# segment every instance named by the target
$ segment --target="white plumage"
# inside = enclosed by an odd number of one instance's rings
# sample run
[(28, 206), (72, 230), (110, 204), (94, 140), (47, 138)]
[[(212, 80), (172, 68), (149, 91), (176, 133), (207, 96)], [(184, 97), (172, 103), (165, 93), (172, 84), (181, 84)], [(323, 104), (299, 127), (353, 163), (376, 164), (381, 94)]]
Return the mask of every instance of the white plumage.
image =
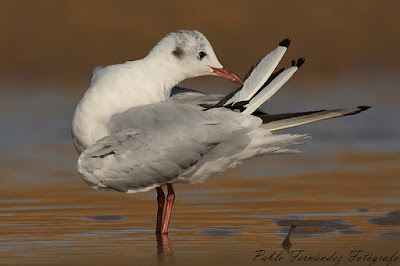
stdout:
[(242, 101), (247, 101), (251, 99), (259, 90), (268, 79), (281, 60), (287, 50), (288, 45), (289, 47), (290, 41), (286, 39), (280, 43), (280, 45), (261, 60), (254, 69), (251, 74), (251, 79), (250, 77), (243, 83), (243, 88), (236, 93), (231, 99), (226, 102), (226, 104), (234, 103)]
[(246, 108), (243, 112), (243, 114), (251, 114), (259, 108), (262, 104), (276, 93), (292, 76), (297, 70), (299, 68), (296, 66), (294, 66), (290, 68), (285, 70), (281, 73), (274, 79), (263, 89), (253, 98), (250, 100)]
[[(90, 87), (76, 108), (72, 125), (72, 133), (74, 144), (79, 153), (100, 139), (110, 134), (105, 125), (114, 114), (123, 112), (133, 107), (167, 101), (173, 87), (185, 79), (198, 76), (214, 74), (210, 67), (221, 68), (222, 67), (207, 39), (200, 33), (196, 31), (181, 31), (169, 34), (159, 42), (145, 58), (134, 61), (129, 61), (123, 64), (113, 65), (98, 69), (94, 73)], [(198, 50), (206, 52), (208, 56), (200, 61), (198, 59)], [(180, 50), (178, 57), (173, 53)]]
[[(219, 75), (236, 82), (238, 77), (232, 72), (222, 67), (207, 39), (198, 31), (180, 31), (168, 35), (158, 43), (145, 59), (97, 69), (94, 73), (90, 87), (76, 109), (73, 120), (72, 133), (74, 144), (79, 154), (78, 170), (83, 179), (94, 189), (110, 189), (130, 193), (146, 191), (170, 183), (202, 183), (213, 175), (224, 171), (228, 168), (237, 166), (244, 160), (254, 156), (272, 153), (293, 152), (288, 146), (302, 143), (309, 138), (304, 135), (272, 135), (270, 131), (325, 119), (360, 112), (362, 108), (345, 111), (339, 110), (307, 113), (303, 115), (287, 114), (279, 117), (264, 115), (258, 117), (251, 114), (268, 99), (295, 73), (304, 60), (300, 60), (291, 67), (272, 79), (268, 80), (290, 44), (288, 39), (281, 42), (279, 47), (268, 55), (258, 64), (244, 84), (242, 89), (227, 100), (226, 107), (204, 109), (203, 105), (214, 106), (225, 97), (220, 95), (207, 95), (196, 91), (175, 87), (181, 81), (187, 78), (205, 75)], [(228, 108), (227, 104), (239, 101), (249, 101), (242, 112), (236, 112)]]

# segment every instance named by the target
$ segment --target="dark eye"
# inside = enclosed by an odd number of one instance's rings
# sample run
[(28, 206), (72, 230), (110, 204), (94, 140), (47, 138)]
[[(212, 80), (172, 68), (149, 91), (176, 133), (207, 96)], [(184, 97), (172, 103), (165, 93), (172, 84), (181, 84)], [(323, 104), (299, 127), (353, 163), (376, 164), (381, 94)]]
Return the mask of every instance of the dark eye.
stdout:
[(204, 58), (207, 54), (204, 52), (199, 52), (199, 58), (200, 60)]

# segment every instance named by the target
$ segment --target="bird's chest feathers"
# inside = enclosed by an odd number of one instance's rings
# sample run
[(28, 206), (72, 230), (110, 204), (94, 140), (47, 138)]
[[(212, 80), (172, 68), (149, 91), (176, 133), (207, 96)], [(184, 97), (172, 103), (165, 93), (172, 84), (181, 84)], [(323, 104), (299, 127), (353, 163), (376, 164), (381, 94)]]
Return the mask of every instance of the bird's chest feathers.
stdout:
[(88, 92), (79, 104), (74, 115), (73, 126), (73, 134), (77, 141), (83, 149), (93, 144), (100, 139), (110, 134), (110, 132), (107, 127), (108, 122), (114, 114), (122, 113), (131, 108), (144, 105), (162, 102), (166, 101), (168, 96), (163, 87), (157, 90), (153, 90), (138, 86), (136, 88), (110, 89), (104, 90), (93, 88)]

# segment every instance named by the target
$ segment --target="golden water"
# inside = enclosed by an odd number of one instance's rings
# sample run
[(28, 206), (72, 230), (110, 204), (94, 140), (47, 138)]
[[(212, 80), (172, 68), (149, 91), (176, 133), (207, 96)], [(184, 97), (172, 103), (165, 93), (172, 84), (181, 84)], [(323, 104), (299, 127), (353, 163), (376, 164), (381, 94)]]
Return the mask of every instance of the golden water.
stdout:
[[(302, 157), (298, 155), (264, 157), (250, 162), (237, 170), (231, 170), (201, 186), (180, 185), (175, 188), (176, 196), (169, 236), (157, 240), (154, 232), (156, 209), (155, 191), (135, 195), (91, 190), (73, 170), (57, 174), (65, 176), (67, 181), (24, 185), (11, 184), (0, 188), (0, 264), (57, 264), (88, 263), (99, 264), (124, 263), (134, 265), (152, 265), (164, 261), (185, 265), (190, 262), (195, 264), (214, 263), (244, 265), (251, 264), (257, 250), (265, 250), (267, 254), (283, 251), (284, 260), (288, 261), (292, 251), (305, 250), (306, 255), (330, 255), (336, 252), (344, 257), (342, 264), (351, 250), (360, 249), (380, 255), (391, 255), (400, 248), (400, 215), (391, 217), (384, 216), (390, 212), (399, 210), (400, 196), (400, 171), (397, 165), (400, 155), (370, 155), (353, 153), (329, 158), (330, 162), (345, 166), (361, 162), (370, 168), (350, 171), (327, 171), (303, 173), (281, 177), (268, 176), (247, 177), (242, 174), (248, 169), (255, 168), (262, 161), (274, 163), (284, 158), (295, 161)], [(281, 246), (291, 224), (298, 225), (290, 240), (292, 247)], [(256, 258), (255, 264), (267, 263)], [(374, 223), (368, 220), (381, 217)]]

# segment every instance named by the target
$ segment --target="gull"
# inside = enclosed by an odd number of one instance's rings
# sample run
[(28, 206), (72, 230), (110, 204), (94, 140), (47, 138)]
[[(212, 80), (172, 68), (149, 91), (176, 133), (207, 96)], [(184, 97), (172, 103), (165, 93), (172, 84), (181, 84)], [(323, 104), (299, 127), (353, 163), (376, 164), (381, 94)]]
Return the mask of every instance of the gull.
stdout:
[[(90, 86), (76, 108), (72, 124), (72, 137), (74, 145), (79, 154), (77, 168), (80, 175), (87, 184), (94, 189), (113, 190), (126, 193), (145, 192), (155, 188), (158, 202), (156, 226), (156, 234), (167, 234), (175, 196), (173, 184), (183, 183), (200, 184), (215, 175), (238, 165), (243, 161), (257, 155), (297, 152), (288, 147), (303, 143), (309, 139), (308, 135), (274, 134), (272, 132), (321, 120), (358, 113), (369, 108), (364, 106), (349, 109), (323, 110), (307, 112), (278, 114), (267, 114), (258, 108), (278, 91), (285, 83), (304, 63), (304, 59), (293, 60), (291, 68), (274, 71), (290, 44), (289, 38), (281, 41), (276, 49), (263, 58), (249, 73), (243, 84), (239, 76), (221, 65), (211, 45), (205, 36), (197, 31), (182, 30), (168, 34), (142, 59), (95, 69)], [(209, 95), (193, 90), (177, 87), (177, 84), (186, 79), (205, 75), (217, 75), (240, 85), (238, 89), (227, 95)], [(163, 191), (162, 186), (167, 186), (167, 197)], [(164, 214), (165, 198), (167, 202)]]

